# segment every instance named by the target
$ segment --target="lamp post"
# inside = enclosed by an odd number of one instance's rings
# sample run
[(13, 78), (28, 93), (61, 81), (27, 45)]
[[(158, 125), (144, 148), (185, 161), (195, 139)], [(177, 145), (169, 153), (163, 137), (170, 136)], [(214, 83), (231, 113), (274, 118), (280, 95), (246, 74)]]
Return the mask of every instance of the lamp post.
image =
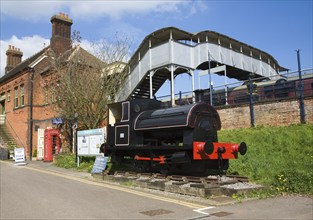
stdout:
[(252, 74), (249, 74), (249, 87), (248, 85), (249, 91), (249, 101), (250, 113), (251, 127), (255, 127), (254, 109), (253, 90), (253, 86), (252, 77), (254, 76), (253, 72)]
[(298, 68), (299, 78), (299, 91), (300, 107), (300, 121), (302, 124), (306, 123), (305, 116), (304, 98), (303, 95), (303, 88), (302, 75), (301, 71), (300, 56), (300, 49), (298, 49), (297, 51), (296, 49), (297, 55)]

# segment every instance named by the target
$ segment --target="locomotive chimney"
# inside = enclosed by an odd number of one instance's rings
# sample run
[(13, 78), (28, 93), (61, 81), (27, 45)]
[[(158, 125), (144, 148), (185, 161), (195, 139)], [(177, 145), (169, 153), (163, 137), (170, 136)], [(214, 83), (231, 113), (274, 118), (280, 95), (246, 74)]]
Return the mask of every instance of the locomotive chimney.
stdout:
[(23, 54), (20, 50), (19, 48), (15, 48), (14, 46), (10, 45), (9, 46), (7, 52), (6, 50), (7, 60), (5, 70), (5, 74), (7, 73), (14, 68), (19, 64), (22, 62), (22, 58)]
[(69, 18), (67, 14), (61, 13), (58, 14), (53, 16), (52, 16), (50, 22), (51, 20), (52, 26), (52, 36), (50, 40), (50, 45), (52, 50), (55, 52), (56, 56), (58, 56), (68, 50), (72, 48), (71, 39), (71, 26), (73, 23), (72, 19)]

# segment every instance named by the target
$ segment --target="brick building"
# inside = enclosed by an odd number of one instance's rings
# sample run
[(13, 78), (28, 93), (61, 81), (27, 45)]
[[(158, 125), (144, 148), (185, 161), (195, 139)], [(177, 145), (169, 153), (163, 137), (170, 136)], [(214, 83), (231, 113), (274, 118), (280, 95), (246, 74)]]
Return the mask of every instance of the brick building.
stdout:
[[(51, 60), (64, 60), (62, 69), (66, 68), (66, 63), (74, 54), (78, 54), (86, 60), (94, 60), (100, 62), (97, 58), (90, 54), (79, 46), (72, 47), (71, 36), (71, 28), (73, 21), (66, 15), (61, 13), (51, 17), (52, 29), (52, 35), (50, 41), (50, 45), (44, 48), (40, 51), (22, 62), (23, 53), (20, 49), (10, 45), (6, 52), (7, 60), (4, 76), (0, 78), (0, 143), (5, 144), (4, 139), (5, 133), (10, 133), (14, 139), (17, 146), (24, 147), (27, 157), (30, 157), (31, 148), (33, 154), (39, 145), (43, 145), (43, 131), (47, 128), (57, 128), (58, 126), (52, 122), (54, 118), (58, 118), (58, 114), (54, 109), (52, 105), (56, 100), (55, 88), (58, 82), (57, 75), (51, 66)], [(38, 152), (38, 156), (41, 157), (43, 152)]]

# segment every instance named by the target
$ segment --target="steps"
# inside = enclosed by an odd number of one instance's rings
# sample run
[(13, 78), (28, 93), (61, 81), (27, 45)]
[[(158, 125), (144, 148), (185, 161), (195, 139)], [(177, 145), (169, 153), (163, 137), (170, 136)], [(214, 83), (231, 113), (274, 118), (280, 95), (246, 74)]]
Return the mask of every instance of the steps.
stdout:
[(8, 128), (4, 125), (2, 125), (4, 124), (0, 125), (0, 144), (4, 145), (4, 147), (9, 148), (11, 150), (15, 149), (13, 148), (15, 147), (19, 147), (12, 135)]
[[(136, 88), (132, 94), (132, 98), (150, 98), (150, 80), (148, 76), (146, 76)], [(155, 94), (165, 82), (166, 80), (170, 79), (170, 74), (166, 73), (168, 72), (162, 73), (164, 72), (159, 71), (157, 75), (156, 73), (153, 77), (153, 82), (152, 86), (153, 94)]]

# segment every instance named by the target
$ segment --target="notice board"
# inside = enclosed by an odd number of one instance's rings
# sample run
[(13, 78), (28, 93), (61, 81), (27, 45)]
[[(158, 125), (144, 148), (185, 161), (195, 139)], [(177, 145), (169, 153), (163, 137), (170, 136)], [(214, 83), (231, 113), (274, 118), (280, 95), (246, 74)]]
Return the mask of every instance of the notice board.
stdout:
[(78, 131), (77, 134), (77, 152), (78, 156), (93, 156), (100, 155), (100, 147), (105, 141), (105, 130), (104, 128), (100, 128), (98, 129), (86, 130)]

